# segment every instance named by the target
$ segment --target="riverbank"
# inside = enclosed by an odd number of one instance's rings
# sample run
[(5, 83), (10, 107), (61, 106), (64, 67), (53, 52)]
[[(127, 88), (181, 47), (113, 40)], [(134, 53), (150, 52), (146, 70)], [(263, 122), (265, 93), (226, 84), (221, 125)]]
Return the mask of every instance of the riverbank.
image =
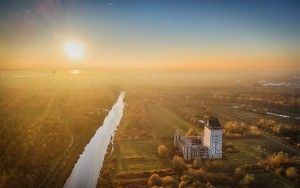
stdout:
[(64, 188), (72, 188), (81, 187), (92, 188), (96, 187), (98, 179), (102, 165), (109, 143), (113, 141), (114, 134), (116, 129), (120, 122), (123, 115), (123, 109), (125, 105), (123, 101), (125, 96), (125, 92), (121, 92), (116, 102), (104, 120), (103, 124), (96, 132), (89, 143), (86, 146), (83, 152), (80, 156), (64, 186)]

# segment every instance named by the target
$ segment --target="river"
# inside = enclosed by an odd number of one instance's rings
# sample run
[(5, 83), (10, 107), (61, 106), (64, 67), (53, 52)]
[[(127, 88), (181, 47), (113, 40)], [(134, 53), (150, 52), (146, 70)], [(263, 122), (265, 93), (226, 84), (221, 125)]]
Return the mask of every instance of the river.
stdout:
[(65, 183), (64, 188), (94, 188), (97, 186), (97, 182), (106, 152), (108, 146), (110, 142), (114, 135), (116, 129), (120, 122), (123, 115), (123, 111), (125, 104), (123, 100), (125, 96), (125, 92), (121, 92), (117, 100), (105, 118), (102, 126), (98, 128), (95, 134), (90, 141), (86, 146), (83, 152), (80, 156), (73, 169), (70, 175)]

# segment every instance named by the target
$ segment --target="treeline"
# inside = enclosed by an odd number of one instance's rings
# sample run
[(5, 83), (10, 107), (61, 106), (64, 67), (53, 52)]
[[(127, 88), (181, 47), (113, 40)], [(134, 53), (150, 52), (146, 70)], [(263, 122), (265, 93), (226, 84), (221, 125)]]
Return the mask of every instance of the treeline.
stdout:
[(255, 137), (259, 137), (261, 136), (261, 132), (258, 129), (258, 127), (253, 125), (249, 126), (245, 125), (243, 122), (239, 123), (234, 121), (229, 121), (231, 122), (227, 122), (223, 127), (223, 135), (227, 138), (246, 138)]
[(173, 162), (173, 168), (176, 172), (178, 176), (162, 176), (155, 173), (149, 176), (147, 185), (151, 187), (161, 187), (159, 186), (168, 187), (192, 188), (203, 187), (257, 187), (266, 186), (266, 180), (263, 180), (258, 176), (259, 172), (266, 173), (274, 172), (282, 177), (290, 179), (294, 184), (295, 186), (299, 186), (299, 164), (294, 159), (289, 157), (286, 153), (280, 152), (268, 156), (266, 159), (252, 164), (236, 165), (232, 165), (222, 160), (211, 160), (195, 159), (192, 165), (188, 164), (179, 156), (174, 155)]
[(296, 126), (288, 125), (281, 123), (276, 122), (275, 120), (269, 119), (261, 119), (256, 123), (257, 127), (258, 127), (266, 131), (278, 136), (282, 137), (290, 143), (298, 146), (300, 145), (300, 128)]

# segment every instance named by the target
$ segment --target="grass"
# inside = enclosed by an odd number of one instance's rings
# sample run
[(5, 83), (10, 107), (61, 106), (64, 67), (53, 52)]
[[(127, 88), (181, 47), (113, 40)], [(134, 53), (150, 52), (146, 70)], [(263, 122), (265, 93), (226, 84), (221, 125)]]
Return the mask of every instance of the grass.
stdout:
[[(168, 146), (172, 145), (173, 137), (174, 134), (177, 129), (181, 130), (182, 132), (186, 132), (190, 127), (201, 131), (200, 129), (182, 120), (182, 118), (165, 108), (159, 105), (151, 103), (147, 103), (141, 106), (146, 109), (146, 114), (144, 114), (149, 120), (151, 127), (149, 131), (153, 138), (141, 138), (138, 140), (123, 140), (120, 144), (120, 150), (117, 158), (119, 159), (117, 171), (128, 171), (135, 170), (139, 171), (144, 170), (153, 170), (167, 167), (169, 166), (159, 159), (157, 152), (157, 147), (161, 144)], [(225, 155), (228, 162), (234, 164), (240, 164), (258, 161), (265, 158), (269, 154), (282, 151), (289, 153), (289, 151), (284, 147), (266, 138), (262, 137), (260, 138), (238, 139), (224, 139), (224, 141), (232, 143), (240, 151), (236, 153), (226, 153)], [(230, 119), (230, 113), (226, 113), (228, 119)], [(124, 131), (123, 125), (121, 124), (120, 128)]]
[[(144, 102), (142, 106), (139, 102), (139, 107), (144, 108), (142, 109), (136, 110), (136, 112), (143, 111), (143, 118), (149, 121), (149, 125), (137, 124), (138, 118), (130, 116), (134, 122), (130, 123), (130, 126), (140, 126), (139, 129), (143, 129), (144, 126), (148, 127), (149, 133), (153, 136), (149, 138), (144, 138), (138, 137), (138, 139), (121, 139), (120, 144), (120, 148), (117, 154), (117, 173), (122, 172), (135, 172), (164, 169), (172, 167), (172, 160), (164, 161), (159, 158), (157, 152), (157, 147), (161, 144), (165, 144), (167, 147), (172, 145), (174, 132), (178, 129), (185, 133), (190, 128), (196, 128), (199, 133), (201, 129), (194, 126), (183, 120), (183, 118), (162, 106), (155, 103)], [(237, 139), (224, 139), (224, 142), (230, 142), (240, 151), (236, 153), (225, 153), (225, 158), (226, 162), (234, 166), (236, 165), (251, 164), (265, 159), (267, 155), (276, 152), (283, 151), (289, 153), (289, 151), (284, 147), (275, 143), (271, 140), (264, 137), (259, 138)], [(271, 172), (264, 171), (262, 172), (255, 172), (256, 177), (263, 186), (268, 181), (272, 187), (291, 187), (292, 183), (281, 177), (277, 177), (277, 175)], [(229, 112), (228, 113), (224, 113), (219, 117), (221, 122), (225, 122), (229, 119), (235, 119), (235, 116), (231, 116)], [(249, 114), (247, 114), (246, 119), (249, 120)], [(124, 127), (120, 130), (125, 131)]]
[(126, 141), (122, 143), (121, 144), (118, 158), (119, 160), (117, 167), (119, 171), (135, 171), (150, 170), (166, 168), (170, 167), (170, 163), (160, 160), (157, 154), (157, 149), (156, 144), (154, 144), (149, 140), (141, 141), (129, 140), (131, 141)]
[[(130, 140), (123, 139), (119, 140), (119, 149), (117, 153), (117, 157), (118, 161), (117, 166), (117, 172), (126, 171), (140, 171), (162, 169), (171, 167), (171, 162), (166, 160), (161, 160), (157, 153), (157, 147), (161, 144), (168, 146), (172, 145), (173, 141), (173, 136), (176, 130), (179, 129), (185, 133), (189, 128), (193, 127), (192, 125), (186, 122), (181, 119), (175, 114), (156, 104), (147, 103), (142, 106), (146, 108), (146, 114), (149, 119), (150, 124), (149, 133), (152, 137), (148, 138), (128, 139)], [(121, 123), (119, 131), (126, 131), (121, 127), (125, 125)], [(137, 120), (134, 118), (132, 118), (128, 121)], [(126, 110), (124, 115), (126, 117)], [(128, 110), (127, 113), (131, 113)]]
[(184, 121), (179, 117), (175, 114), (158, 105), (153, 104), (149, 104), (147, 105), (146, 105), (150, 120), (152, 122), (153, 128), (153, 134), (158, 137), (173, 137), (174, 134), (177, 129), (184, 132), (188, 131), (189, 128), (195, 128), (195, 127), (188, 123)]
[[(265, 171), (263, 172), (259, 172), (254, 174), (257, 180), (258, 187), (264, 187), (281, 188), (291, 188), (296, 186), (293, 183), (286, 179), (281, 176), (274, 174), (276, 173), (269, 172), (265, 172)], [(268, 182), (267, 186), (266, 183), (266, 182)]]

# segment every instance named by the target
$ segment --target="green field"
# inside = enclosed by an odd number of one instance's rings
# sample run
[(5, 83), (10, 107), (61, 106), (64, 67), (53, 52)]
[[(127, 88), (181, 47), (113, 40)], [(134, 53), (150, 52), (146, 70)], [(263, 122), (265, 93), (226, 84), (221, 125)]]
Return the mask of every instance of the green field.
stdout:
[[(172, 167), (171, 157), (167, 160), (161, 160), (158, 155), (157, 148), (160, 144), (165, 144), (169, 149), (173, 144), (173, 140), (174, 132), (178, 129), (185, 133), (190, 127), (202, 134), (202, 130), (187, 122), (180, 116), (163, 106), (146, 100), (147, 102), (143, 101), (142, 103), (138, 102), (131, 104), (128, 102), (132, 109), (127, 109), (128, 114), (124, 113), (124, 121), (120, 124), (119, 134), (136, 135), (125, 138), (117, 137), (118, 148), (114, 154), (117, 160), (116, 166), (117, 168), (116, 173), (133, 172), (142, 172), (152, 170), (160, 170), (170, 168)], [(262, 137), (258, 138), (236, 139), (224, 139), (224, 142), (233, 144), (238, 151), (234, 153), (229, 153), (224, 150), (224, 159), (226, 163), (235, 166), (240, 166), (246, 164), (254, 164), (265, 159), (270, 154), (282, 151), (293, 155), (293, 152), (281, 145), (266, 137)], [(254, 172), (256, 177), (260, 177), (257, 185), (264, 186), (266, 181), (273, 187), (293, 187), (294, 183), (272, 172), (266, 171), (257, 171), (259, 172)], [(223, 124), (230, 119), (242, 121), (245, 118), (245, 122), (249, 122), (251, 114), (249, 113), (241, 114), (241, 116), (236, 117), (237, 112), (231, 113), (227, 110), (224, 114), (224, 109), (218, 113), (220, 113), (220, 119)], [(143, 137), (137, 136), (141, 130), (145, 129), (150, 137)], [(129, 113), (133, 112), (140, 114), (136, 116)], [(139, 121), (144, 118), (148, 119), (140, 122)], [(259, 117), (253, 116), (257, 118), (251, 120), (254, 121)], [(133, 127), (140, 127), (137, 129)], [(131, 118), (126, 118), (128, 116)]]
[[(194, 126), (186, 122), (181, 119), (175, 114), (168, 111), (164, 108), (156, 104), (145, 104), (147, 116), (151, 123), (151, 129), (149, 129), (151, 138), (127, 139), (123, 139), (118, 141), (120, 150), (117, 153), (117, 157), (118, 161), (117, 166), (117, 172), (126, 171), (140, 171), (162, 169), (171, 167), (171, 161), (165, 161), (160, 159), (157, 153), (157, 149), (160, 144), (163, 144), (170, 147), (173, 143), (173, 136), (176, 130), (179, 129), (183, 132), (187, 132), (186, 131)], [(120, 130), (122, 130), (123, 123), (120, 126)]]

